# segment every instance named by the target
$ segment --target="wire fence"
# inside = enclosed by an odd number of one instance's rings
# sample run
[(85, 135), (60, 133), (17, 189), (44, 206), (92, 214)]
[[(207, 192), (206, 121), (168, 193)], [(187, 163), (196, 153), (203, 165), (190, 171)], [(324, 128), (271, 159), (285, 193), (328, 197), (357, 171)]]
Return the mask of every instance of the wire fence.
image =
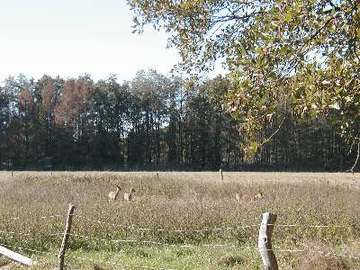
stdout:
[[(180, 248), (189, 249), (195, 249), (203, 247), (208, 248), (215, 248), (232, 249), (244, 251), (248, 250), (255, 252), (259, 251), (259, 247), (250, 245), (246, 246), (237, 244), (222, 243), (194, 244), (173, 244), (156, 241), (147, 240), (131, 239), (124, 238), (122, 239), (108, 237), (108, 238), (95, 237), (90, 235), (86, 235), (78, 233), (70, 233), (69, 236), (73, 239), (83, 239), (87, 241), (95, 241), (107, 243), (126, 243), (139, 245)], [(109, 222), (97, 219), (93, 219), (82, 215), (72, 214), (74, 218), (85, 221), (89, 224), (99, 224), (130, 230), (135, 230), (140, 232), (147, 231), (182, 233), (199, 233), (213, 231), (221, 232), (241, 229), (246, 230), (252, 228), (258, 228), (262, 225), (259, 223), (238, 225), (234, 227), (220, 227), (196, 229), (181, 229), (153, 228), (138, 227), (134, 225), (128, 225)], [(120, 264), (123, 269), (176, 270), (170, 267), (156, 267), (129, 265), (124, 265), (120, 260), (112, 261), (98, 261), (91, 258), (75, 255), (71, 249), (67, 259), (71, 261), (82, 261), (95, 264), (104, 264), (113, 267), (118, 267)], [(275, 253), (303, 253), (307, 252), (318, 253), (323, 256), (340, 256), (352, 260), (356, 260), (360, 261), (360, 254), (353, 254), (344, 252), (337, 254), (332, 251), (316, 250), (309, 247), (300, 248), (280, 247), (269, 249)], [(0, 242), (0, 246), (16, 251), (30, 254), (37, 259), (43, 257), (48, 257), (56, 261), (57, 254), (53, 252), (43, 251), (31, 248), (16, 246), (10, 246)], [(317, 229), (330, 228), (336, 228), (353, 229), (353, 227), (348, 225), (304, 224), (269, 224), (266, 226), (275, 226), (279, 228), (313, 228)], [(33, 233), (23, 232), (16, 232), (4, 230), (0, 230), (0, 235), (13, 236), (32, 237)], [(48, 220), (53, 219), (65, 219), (64, 215), (50, 215), (38, 217), (40, 219)], [(52, 232), (46, 236), (51, 237), (57, 240), (64, 234), (57, 232)], [(19, 217), (10, 217), (7, 219), (15, 221), (22, 219)]]
[[(196, 233), (206, 232), (213, 231), (211, 232), (218, 231), (229, 231), (253, 228), (257, 228), (262, 224), (258, 223), (246, 225), (240, 225), (229, 227), (231, 226), (225, 227), (213, 227), (198, 229), (180, 229), (158, 228), (150, 228), (140, 227), (136, 225), (128, 225), (109, 222), (104, 221), (96, 219), (92, 219), (85, 216), (81, 215), (74, 214), (74, 217), (84, 220), (93, 224), (101, 224), (124, 229), (128, 230), (141, 231), (171, 232), (176, 233), (187, 233), (187, 232), (191, 233), (195, 232)], [(335, 224), (327, 225), (323, 225), (319, 224), (315, 225), (305, 224), (268, 224), (268, 226), (275, 226), (279, 228), (291, 228), (295, 227), (302, 228), (338, 228), (351, 229), (354, 227), (347, 225), (333, 225)], [(47, 216), (43, 216), (37, 218), (39, 219), (55, 219), (59, 218), (64, 219), (64, 215), (51, 215)], [(21, 217), (11, 217), (7, 220), (21, 220)]]

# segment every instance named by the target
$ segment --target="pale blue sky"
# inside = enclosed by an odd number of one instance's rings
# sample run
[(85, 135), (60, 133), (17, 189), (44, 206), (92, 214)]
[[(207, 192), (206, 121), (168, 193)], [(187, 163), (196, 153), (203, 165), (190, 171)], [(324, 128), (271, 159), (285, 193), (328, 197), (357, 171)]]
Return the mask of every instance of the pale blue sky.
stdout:
[(20, 73), (37, 78), (44, 74), (55, 76), (72, 77), (80, 74), (89, 73), (96, 79), (103, 78), (112, 73), (117, 73), (120, 80), (131, 79), (138, 70), (153, 68), (166, 74), (179, 59), (175, 49), (166, 49), (167, 37), (164, 33), (156, 32), (149, 28), (141, 35), (131, 34), (132, 16), (125, 0), (0, 0), (0, 82), (8, 76)]

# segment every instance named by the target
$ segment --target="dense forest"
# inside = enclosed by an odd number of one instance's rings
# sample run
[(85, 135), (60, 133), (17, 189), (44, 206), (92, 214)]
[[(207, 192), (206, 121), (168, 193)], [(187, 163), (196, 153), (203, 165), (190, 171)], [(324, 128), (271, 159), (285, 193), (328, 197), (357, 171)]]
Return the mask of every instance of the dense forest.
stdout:
[(270, 134), (274, 135), (252, 159), (247, 158), (243, 142), (247, 140), (246, 136), (239, 127), (239, 122), (232, 117), (226, 105), (225, 97), (232, 86), (227, 78), (219, 77), (196, 84), (187, 84), (178, 77), (167, 77), (154, 71), (140, 71), (133, 80), (119, 83), (114, 75), (96, 82), (88, 75), (73, 79), (53, 78), (45, 75), (40, 80), (29, 79), (22, 75), (11, 77), (4, 81), (0, 88), (0, 169), (35, 170), (217, 170), (221, 168), (232, 170), (276, 170), (329, 171), (346, 170), (351, 166), (356, 156), (354, 151), (349, 153), (350, 148), (333, 129), (330, 121), (325, 117), (312, 120), (297, 119), (291, 112), (282, 112), (288, 116), (277, 133), (280, 120), (274, 120), (271, 125), (264, 127), (264, 138)]

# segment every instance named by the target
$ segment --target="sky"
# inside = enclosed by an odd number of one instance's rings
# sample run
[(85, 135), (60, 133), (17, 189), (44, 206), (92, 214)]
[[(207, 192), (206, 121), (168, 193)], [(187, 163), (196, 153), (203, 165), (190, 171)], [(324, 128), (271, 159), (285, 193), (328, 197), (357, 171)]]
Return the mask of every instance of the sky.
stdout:
[(53, 76), (59, 75), (65, 78), (74, 77), (86, 73), (90, 74), (95, 79), (105, 78), (112, 73), (117, 74), (119, 80), (127, 80), (132, 78), (138, 70), (153, 68), (166, 75), (180, 59), (175, 49), (166, 49), (167, 35), (162, 32), (156, 32), (149, 27), (143, 34), (131, 34), (132, 14), (125, 0), (0, 0), (0, 82), (10, 75), (22, 73), (29, 77), (38, 78), (45, 74)]

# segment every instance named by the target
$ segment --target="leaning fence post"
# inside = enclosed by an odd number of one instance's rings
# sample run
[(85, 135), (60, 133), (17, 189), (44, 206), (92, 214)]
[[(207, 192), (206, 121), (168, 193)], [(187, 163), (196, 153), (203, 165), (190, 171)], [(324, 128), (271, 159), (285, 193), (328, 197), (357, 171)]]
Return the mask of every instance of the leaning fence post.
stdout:
[(59, 252), (58, 256), (59, 262), (58, 270), (63, 270), (64, 268), (64, 266), (65, 254), (68, 243), (68, 241), (70, 234), (72, 222), (73, 215), (75, 208), (76, 207), (71, 204), (70, 203), (69, 207), (66, 221), (64, 235), (61, 246)]
[(262, 216), (262, 221), (259, 230), (258, 243), (258, 247), (260, 254), (261, 255), (264, 267), (264, 270), (278, 270), (278, 266), (276, 258), (272, 248), (272, 244), (271, 240), (275, 222), (276, 222), (277, 216), (277, 215), (270, 213), (264, 213)]

